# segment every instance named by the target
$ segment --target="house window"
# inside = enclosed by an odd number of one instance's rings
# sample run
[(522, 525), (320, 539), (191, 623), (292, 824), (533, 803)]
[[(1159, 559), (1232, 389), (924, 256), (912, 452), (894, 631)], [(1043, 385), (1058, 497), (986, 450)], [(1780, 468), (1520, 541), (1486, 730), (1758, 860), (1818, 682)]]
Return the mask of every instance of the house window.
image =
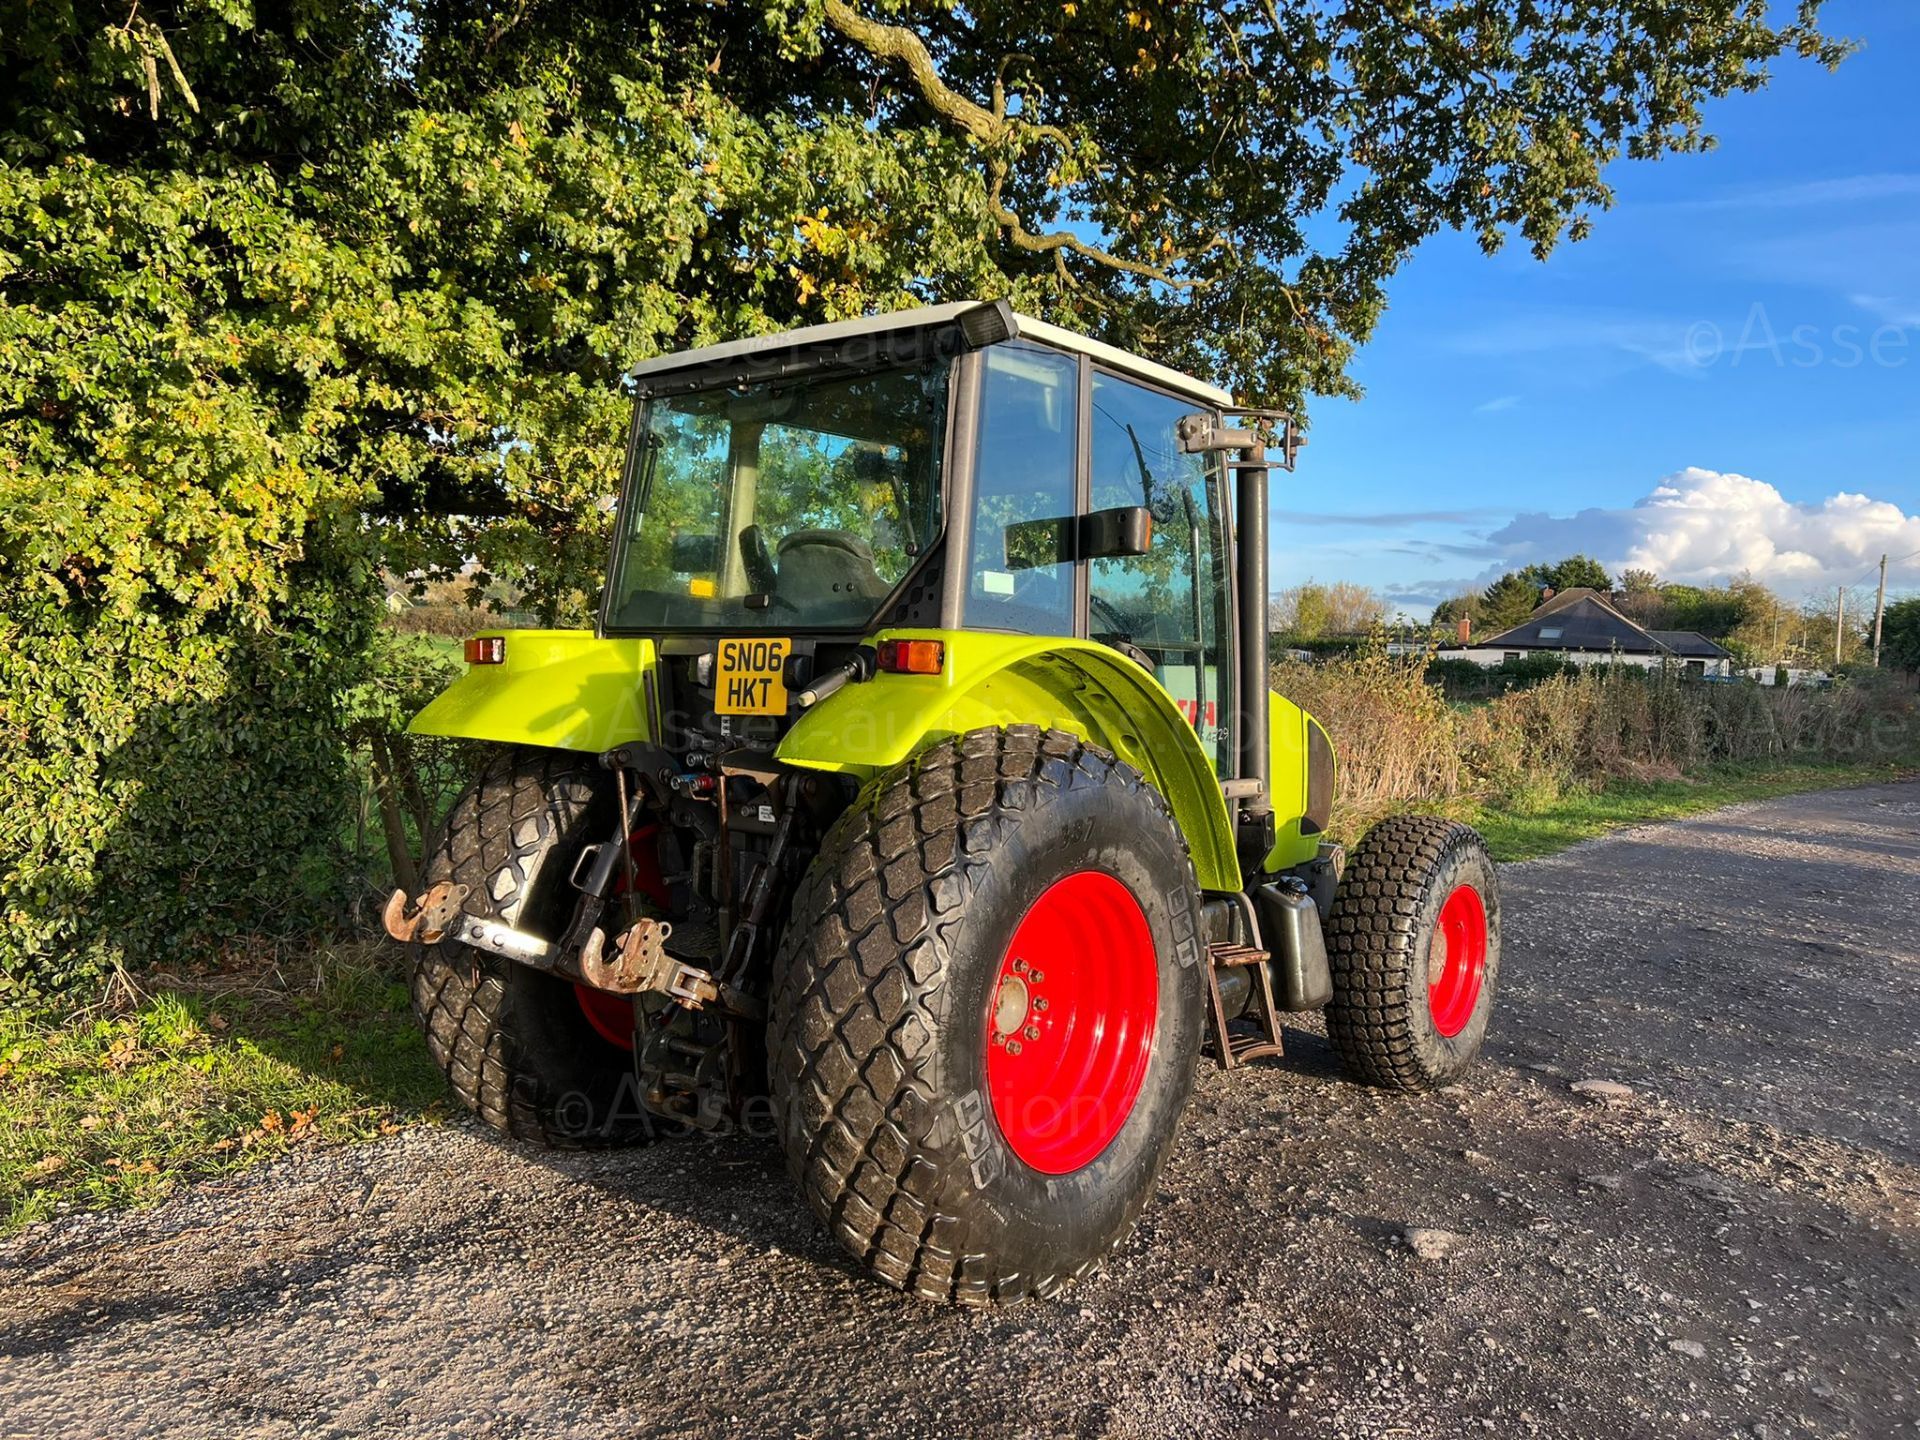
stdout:
[(1705, 660), (1688, 660), (1686, 664), (1687, 673), (1691, 676), (1705, 676)]
[(1503, 663), (1518, 662), (1521, 658), (1521, 653), (1518, 651), (1508, 651), (1503, 653)]
[(1560, 639), (1564, 633), (1562, 627), (1547, 627), (1539, 630), (1539, 637), (1544, 640), (1553, 640)]

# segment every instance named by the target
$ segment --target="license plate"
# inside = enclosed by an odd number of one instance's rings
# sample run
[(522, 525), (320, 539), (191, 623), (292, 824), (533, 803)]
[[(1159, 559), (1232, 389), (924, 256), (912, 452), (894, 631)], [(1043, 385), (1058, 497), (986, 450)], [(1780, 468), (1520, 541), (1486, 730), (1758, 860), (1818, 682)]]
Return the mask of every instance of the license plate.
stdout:
[(784, 715), (788, 709), (788, 696), (784, 681), (784, 667), (792, 645), (788, 639), (728, 639), (719, 643), (715, 679), (715, 712), (722, 715)]

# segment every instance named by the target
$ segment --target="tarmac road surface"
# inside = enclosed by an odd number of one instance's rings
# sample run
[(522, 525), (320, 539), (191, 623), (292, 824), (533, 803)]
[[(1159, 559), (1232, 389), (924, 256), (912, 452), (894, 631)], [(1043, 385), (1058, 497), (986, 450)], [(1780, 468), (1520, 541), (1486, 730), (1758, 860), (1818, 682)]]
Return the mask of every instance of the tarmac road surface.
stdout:
[[(796, 1201), (769, 1140), (681, 1140), (610, 1156), (549, 1156), (504, 1145), (463, 1124), (414, 1129), (373, 1145), (302, 1153), (136, 1213), (52, 1221), (0, 1245), (0, 1435), (143, 1436), (1106, 1435), (1920, 1437), (1920, 783), (1789, 798), (1635, 831), (1505, 871), (1507, 959), (1487, 1061), (1463, 1084), (1428, 1098), (1387, 1097), (1339, 1080), (1322, 1036), (1303, 1025), (1287, 1058), (1229, 1076), (1207, 1066), (1176, 1153), (1140, 1230), (1105, 1270), (1058, 1300), (986, 1315), (934, 1309), (860, 1279)], [(1575, 1092), (1593, 1079), (1629, 1088), (1626, 1096)]]

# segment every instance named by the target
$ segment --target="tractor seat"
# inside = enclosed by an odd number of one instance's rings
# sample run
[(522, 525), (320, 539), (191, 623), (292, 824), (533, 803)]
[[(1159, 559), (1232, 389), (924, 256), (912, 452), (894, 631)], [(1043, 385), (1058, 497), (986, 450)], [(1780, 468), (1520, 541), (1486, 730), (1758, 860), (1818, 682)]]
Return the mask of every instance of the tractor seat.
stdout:
[(850, 618), (863, 618), (892, 589), (877, 572), (871, 548), (862, 538), (841, 530), (807, 529), (789, 533), (780, 540), (777, 550), (779, 593), (809, 614), (826, 621), (843, 608)]

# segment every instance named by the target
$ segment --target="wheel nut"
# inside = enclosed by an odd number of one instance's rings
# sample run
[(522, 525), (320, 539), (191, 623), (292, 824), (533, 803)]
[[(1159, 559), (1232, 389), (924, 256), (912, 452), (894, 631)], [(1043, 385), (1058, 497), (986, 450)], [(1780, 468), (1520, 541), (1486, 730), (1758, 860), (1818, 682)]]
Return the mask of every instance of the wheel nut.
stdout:
[(1038, 1027), (1034, 1025), (1028, 1025), (1024, 1031), (1025, 1038), (1029, 1040), (1036, 1040), (1040, 1038), (1040, 1032)]
[(1045, 1011), (1048, 1007), (1049, 1002), (1043, 997), (1035, 997), (1032, 1002), (1033, 1009), (1037, 1011)]
[(1029, 967), (1026, 961), (1022, 958), (1017, 958), (1013, 961), (1012, 968), (1015, 973), (1019, 973), (1023, 974), (1027, 972)]
[(1029, 977), (1031, 982), (1035, 984), (1041, 983), (1044, 979), (1044, 973), (1036, 969), (1030, 971)]
[(1006, 1049), (1009, 1054), (1013, 1055), (1017, 1055), (1021, 1053), (1022, 1047), (1021, 1042), (1016, 1039), (1011, 1039), (1006, 1042)]

